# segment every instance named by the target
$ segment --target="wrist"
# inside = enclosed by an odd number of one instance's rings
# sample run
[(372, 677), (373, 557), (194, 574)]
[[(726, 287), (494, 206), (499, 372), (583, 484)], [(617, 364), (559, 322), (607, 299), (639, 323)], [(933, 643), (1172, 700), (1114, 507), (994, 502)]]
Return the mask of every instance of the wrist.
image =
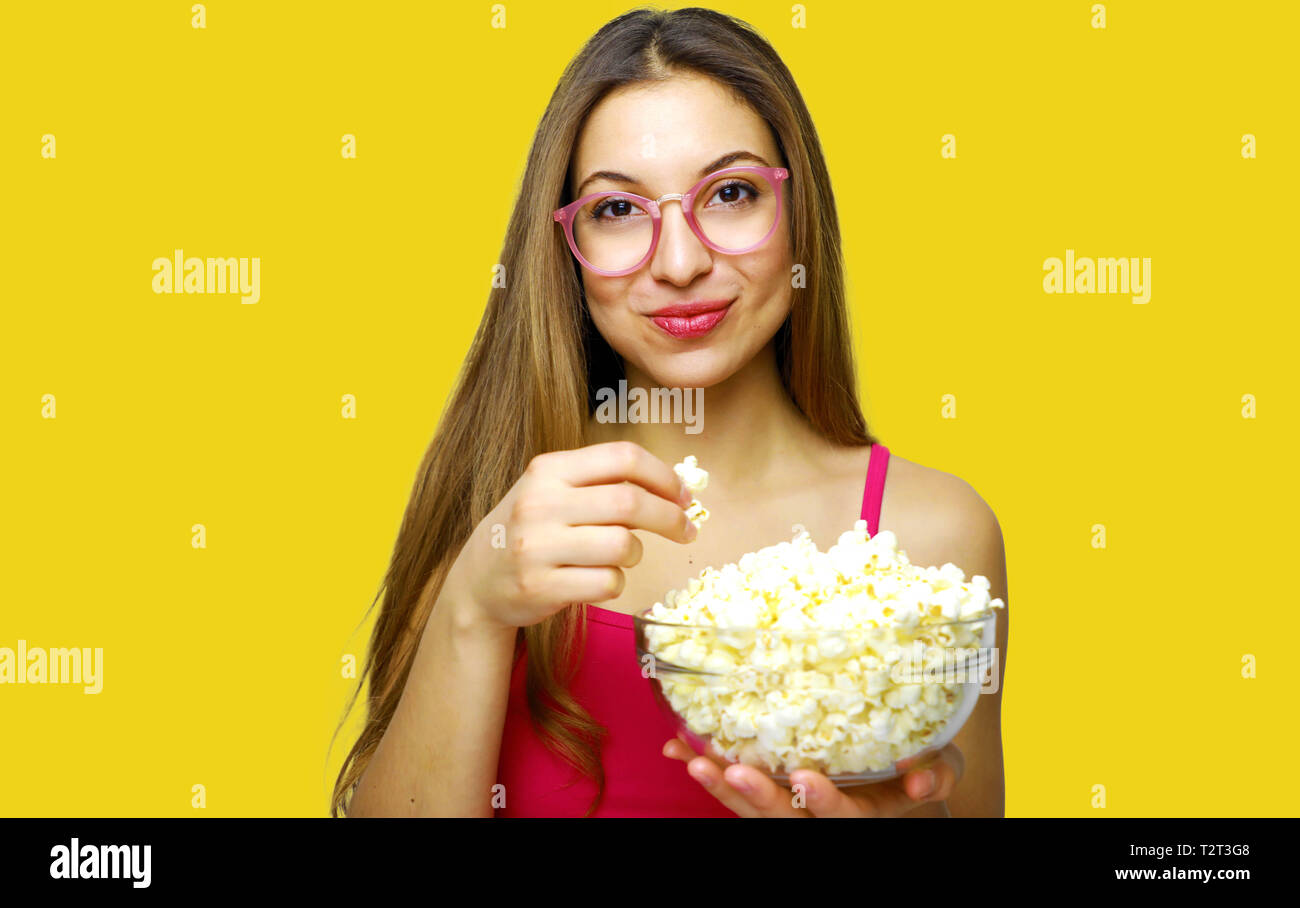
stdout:
[(473, 594), (454, 567), (448, 574), (438, 598), (437, 607), (444, 611), (453, 632), (457, 637), (474, 639), (483, 638), (514, 637), (517, 628), (499, 622), (487, 611)]

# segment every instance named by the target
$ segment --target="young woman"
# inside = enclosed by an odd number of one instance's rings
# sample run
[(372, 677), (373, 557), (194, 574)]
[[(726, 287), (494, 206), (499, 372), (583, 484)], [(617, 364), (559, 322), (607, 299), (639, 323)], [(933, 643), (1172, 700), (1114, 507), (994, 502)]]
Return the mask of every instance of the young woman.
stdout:
[[(801, 523), (823, 550), (860, 517), (893, 531), (914, 564), (956, 564), (991, 581), (990, 595), (1007, 601), (1002, 535), (992, 511), (965, 481), (892, 455), (869, 433), (858, 404), (834, 196), (816, 133), (795, 82), (771, 46), (744, 23), (711, 10), (635, 10), (604, 25), (567, 68), (538, 128), (502, 255), (508, 285), (493, 290), (448, 410), (422, 465), (395, 548), (363, 678), (370, 682), (367, 723), (338, 777), (331, 812), (351, 815), (896, 816), (1002, 815), (1004, 794), (999, 714), (1007, 635), (1006, 611), (998, 610), (999, 693), (985, 695), (952, 745), (892, 781), (841, 790), (815, 771), (794, 772), (805, 802), (752, 766), (719, 764), (690, 750), (658, 707), (634, 657), (631, 617), (701, 570), (790, 537)], [(674, 422), (608, 422), (598, 418), (597, 394), (622, 380), (631, 388), (705, 389), (701, 433)], [(712, 515), (697, 534), (684, 512), (689, 499), (670, 465), (693, 453), (711, 474), (704, 500)]]

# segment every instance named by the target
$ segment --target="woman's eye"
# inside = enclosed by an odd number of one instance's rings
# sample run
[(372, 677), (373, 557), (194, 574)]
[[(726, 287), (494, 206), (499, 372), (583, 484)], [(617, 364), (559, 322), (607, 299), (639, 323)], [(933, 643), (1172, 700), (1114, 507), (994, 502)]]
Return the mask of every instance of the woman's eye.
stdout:
[(608, 199), (600, 202), (592, 212), (592, 219), (601, 219), (602, 215), (608, 213), (614, 218), (625, 217), (635, 213), (636, 207), (627, 199)]
[(747, 183), (730, 183), (716, 190), (711, 200), (724, 205), (733, 205), (750, 201), (757, 196), (757, 191)]

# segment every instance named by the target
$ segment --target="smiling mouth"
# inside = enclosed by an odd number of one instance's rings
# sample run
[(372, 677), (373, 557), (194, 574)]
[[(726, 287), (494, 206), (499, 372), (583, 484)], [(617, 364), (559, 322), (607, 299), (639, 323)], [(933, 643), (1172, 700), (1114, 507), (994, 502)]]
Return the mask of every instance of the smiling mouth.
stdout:
[(655, 315), (650, 318), (660, 329), (671, 336), (684, 339), (700, 337), (708, 334), (724, 319), (731, 307), (732, 303), (727, 303), (720, 308), (689, 315)]

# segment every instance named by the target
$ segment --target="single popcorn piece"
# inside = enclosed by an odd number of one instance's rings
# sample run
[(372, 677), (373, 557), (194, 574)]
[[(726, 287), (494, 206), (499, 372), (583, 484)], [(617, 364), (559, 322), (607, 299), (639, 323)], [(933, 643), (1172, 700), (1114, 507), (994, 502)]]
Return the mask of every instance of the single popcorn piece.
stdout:
[(683, 482), (686, 487), (692, 494), (697, 493), (707, 487), (709, 475), (705, 470), (699, 468), (697, 458), (693, 455), (687, 455), (682, 462), (674, 466), (674, 471)]
[[(682, 462), (675, 465), (673, 469), (690, 493), (694, 496), (706, 487), (708, 482), (708, 472), (698, 467), (697, 458), (693, 455), (687, 455)], [(693, 496), (691, 501), (685, 512), (697, 529), (709, 518), (709, 511)]]
[[(667, 699), (689, 729), (710, 738), (713, 750), (725, 758), (784, 773), (807, 767), (832, 775), (853, 775), (890, 769), (897, 760), (925, 749), (941, 732), (960, 704), (963, 683), (953, 673), (970, 671), (951, 662), (975, 655), (992, 609), (1005, 607), (1001, 599), (990, 599), (988, 579), (978, 575), (968, 580), (957, 565), (913, 566), (889, 530), (868, 538), (866, 521), (860, 520), (826, 552), (819, 551), (806, 530), (787, 541), (752, 552), (719, 569), (707, 567), (682, 590), (672, 590), (647, 612), (646, 648), (672, 668), (656, 677)], [(690, 457), (673, 469), (693, 493), (705, 487), (707, 476)]]
[(702, 523), (708, 519), (710, 513), (697, 499), (693, 499), (686, 510), (687, 517), (698, 529)]

